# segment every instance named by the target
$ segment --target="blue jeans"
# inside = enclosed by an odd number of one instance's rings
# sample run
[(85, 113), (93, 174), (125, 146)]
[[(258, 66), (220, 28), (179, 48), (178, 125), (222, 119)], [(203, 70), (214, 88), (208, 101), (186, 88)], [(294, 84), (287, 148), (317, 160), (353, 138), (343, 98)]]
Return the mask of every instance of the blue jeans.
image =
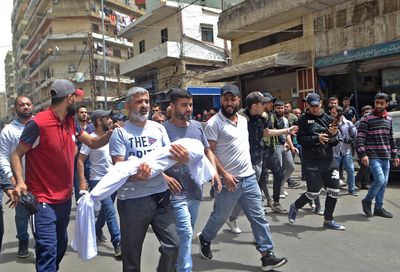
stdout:
[(230, 193), (224, 184), (221, 193), (215, 195), (214, 208), (202, 232), (202, 235), (206, 241), (211, 241), (216, 237), (217, 233), (229, 216), (235, 204), (236, 204), (238, 201), (251, 225), (252, 230), (257, 244), (257, 248), (261, 253), (273, 249), (273, 242), (272, 242), (270, 229), (264, 213), (264, 208), (261, 199), (261, 193), (256, 178), (255, 174), (251, 175), (250, 177), (238, 178), (237, 190)]
[(339, 166), (340, 163), (343, 163), (343, 166), (347, 174), (347, 179), (348, 189), (349, 193), (353, 193), (355, 190), (355, 175), (353, 158), (351, 153), (347, 155), (343, 155), (339, 157), (334, 157), (334, 158)]
[(375, 209), (379, 209), (382, 208), (383, 204), (384, 195), (388, 179), (389, 172), (390, 166), (390, 159), (369, 159), (369, 165), (373, 176), (373, 180), (369, 190), (367, 194), (364, 199), (368, 201), (372, 201), (375, 197)]
[(15, 209), (15, 219), (16, 229), (17, 233), (16, 238), (20, 241), (28, 242), (29, 240), (28, 228), (29, 218), (29, 213), (27, 209), (20, 203), (19, 202)]
[(176, 226), (177, 232), (179, 239), (179, 248), (177, 266), (177, 272), (185, 271), (192, 272), (192, 264), (191, 251), (193, 231), (194, 227), (198, 214), (200, 203), (200, 201), (196, 199), (172, 199), (172, 204), (175, 216)]
[(51, 272), (58, 271), (60, 263), (67, 249), (68, 237), (67, 228), (69, 223), (71, 207), (71, 200), (61, 204), (55, 204), (39, 203), (38, 208), (38, 212), (32, 216), (33, 225), (33, 232), (36, 243), (35, 249), (36, 257), (36, 271), (45, 272)]
[[(112, 196), (101, 201), (101, 208), (97, 217), (95, 225), (96, 235), (99, 239), (103, 234), (102, 229), (107, 221), (107, 226), (111, 237), (111, 241), (114, 246), (120, 243), (120, 229), (117, 222), (115, 212), (114, 203), (117, 193), (116, 191)], [(100, 180), (89, 180), (89, 187), (91, 191), (97, 184)]]

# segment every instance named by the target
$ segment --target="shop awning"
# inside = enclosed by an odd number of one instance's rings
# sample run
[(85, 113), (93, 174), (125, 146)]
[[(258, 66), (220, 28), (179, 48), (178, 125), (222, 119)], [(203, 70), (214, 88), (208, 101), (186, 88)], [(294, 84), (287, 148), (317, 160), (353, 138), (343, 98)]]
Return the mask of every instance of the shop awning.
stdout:
[(277, 67), (307, 67), (311, 65), (310, 52), (294, 52), (292, 53), (280, 53), (260, 58), (246, 62), (224, 68), (211, 71), (204, 74), (203, 82), (210, 82), (227, 81), (230, 79), (234, 79), (234, 77), (259, 71), (270, 68)]
[(220, 95), (221, 93), (221, 88), (217, 87), (188, 87), (187, 90), (190, 94), (195, 95)]

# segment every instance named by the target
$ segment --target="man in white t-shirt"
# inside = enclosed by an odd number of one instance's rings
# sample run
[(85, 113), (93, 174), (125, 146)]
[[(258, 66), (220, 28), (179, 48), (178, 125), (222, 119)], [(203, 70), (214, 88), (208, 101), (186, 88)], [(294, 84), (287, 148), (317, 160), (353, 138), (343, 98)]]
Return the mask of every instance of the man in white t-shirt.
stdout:
[(252, 165), (250, 154), (249, 136), (246, 118), (237, 113), (240, 102), (240, 92), (237, 86), (229, 84), (225, 84), (221, 91), (221, 110), (208, 121), (205, 130), (205, 135), (209, 142), (211, 149), (217, 157), (216, 162), (218, 172), (222, 178), (223, 187), (221, 192), (215, 195), (214, 209), (201, 233), (198, 234), (201, 256), (206, 259), (211, 259), (213, 257), (210, 246), (211, 242), (216, 236), (219, 230), (228, 218), (237, 201), (239, 203), (251, 224), (258, 251), (262, 254), (262, 271), (268, 271), (277, 268), (283, 265), (287, 262), (287, 258), (279, 258), (274, 256), (270, 229), (264, 213), (264, 209), (261, 198), (261, 194)]
[[(157, 271), (170, 272), (175, 271), (178, 253), (178, 246), (179, 240), (176, 232), (175, 217), (171, 208), (169, 187), (162, 174), (149, 179), (151, 168), (145, 163), (139, 167), (138, 173), (130, 177), (126, 183), (119, 189), (117, 199), (117, 206), (120, 218), (123, 271), (140, 271), (140, 262), (143, 243), (150, 224), (153, 230), (161, 244), (159, 250), (161, 254)], [(123, 127), (115, 130), (110, 140), (110, 154), (114, 164), (121, 161), (127, 160), (129, 156), (135, 156), (139, 158), (154, 150), (170, 143), (165, 127), (158, 123), (148, 119), (150, 105), (149, 92), (145, 89), (138, 87), (133, 87), (128, 92), (126, 98), (126, 107), (128, 111), (128, 118)], [(182, 164), (188, 162), (188, 151), (179, 145), (172, 145), (170, 152), (177, 161)]]
[[(82, 145), (77, 163), (77, 168), (80, 186), (80, 190), (87, 190), (87, 184), (89, 185), (89, 189), (92, 190), (106, 173), (107, 173), (110, 166), (112, 166), (112, 162), (109, 150), (109, 144), (97, 149), (92, 149), (83, 143)], [(97, 240), (100, 242), (105, 242), (107, 241), (103, 233), (102, 229), (106, 222), (114, 249), (114, 254), (116, 258), (121, 256), (120, 230), (116, 218), (114, 206), (114, 202), (116, 197), (116, 192), (112, 196), (101, 201), (101, 208), (97, 217), (95, 228)], [(112, 124), (112, 111), (97, 110), (92, 113), (91, 118), (95, 128), (94, 132), (89, 135), (95, 137), (104, 135)], [(85, 162), (88, 157), (90, 164), (90, 179), (86, 181), (84, 172)]]

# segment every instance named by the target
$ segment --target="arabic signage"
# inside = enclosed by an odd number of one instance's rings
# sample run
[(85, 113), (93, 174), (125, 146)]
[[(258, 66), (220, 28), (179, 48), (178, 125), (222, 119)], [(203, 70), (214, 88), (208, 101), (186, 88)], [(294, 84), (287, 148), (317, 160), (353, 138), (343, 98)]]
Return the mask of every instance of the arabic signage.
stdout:
[(361, 48), (353, 49), (329, 56), (323, 57), (317, 57), (315, 60), (315, 68), (321, 68), (334, 65), (367, 59), (372, 58), (396, 54), (400, 53), (400, 39), (392, 42)]

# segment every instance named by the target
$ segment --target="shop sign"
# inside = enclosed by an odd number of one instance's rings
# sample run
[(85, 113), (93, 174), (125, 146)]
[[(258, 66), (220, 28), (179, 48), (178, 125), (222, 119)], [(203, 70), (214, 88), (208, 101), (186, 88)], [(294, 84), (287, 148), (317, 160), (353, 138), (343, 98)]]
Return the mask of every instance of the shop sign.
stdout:
[(400, 53), (400, 39), (392, 42), (361, 48), (343, 51), (343, 52), (329, 56), (323, 57), (317, 57), (315, 60), (315, 64), (316, 68), (320, 68), (334, 65), (367, 59), (372, 58), (396, 54)]
[(398, 68), (393, 68), (391, 69), (386, 69), (382, 71), (382, 84), (384, 88), (387, 87), (400, 86), (400, 69)]

